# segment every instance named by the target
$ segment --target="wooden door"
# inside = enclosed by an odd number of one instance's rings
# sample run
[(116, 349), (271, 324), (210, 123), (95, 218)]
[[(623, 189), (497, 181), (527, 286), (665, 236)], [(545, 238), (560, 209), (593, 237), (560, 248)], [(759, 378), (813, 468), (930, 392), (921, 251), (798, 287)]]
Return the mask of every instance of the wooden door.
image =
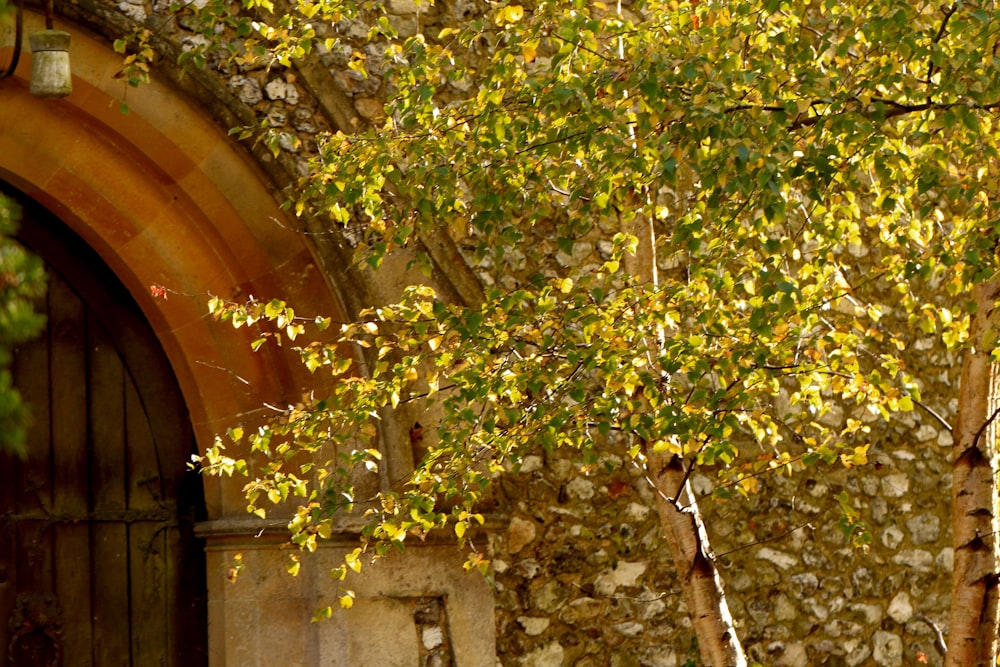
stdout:
[(46, 334), (15, 352), (15, 382), (34, 413), (25, 462), (0, 453), (0, 654), (2, 667), (197, 667), (207, 665), (204, 555), (191, 530), (203, 504), (199, 478), (185, 467), (194, 448), (188, 417), (171, 371), (153, 334), (133, 300), (95, 254), (45, 211), (25, 204), (21, 225), (23, 241), (45, 259), (49, 267)]

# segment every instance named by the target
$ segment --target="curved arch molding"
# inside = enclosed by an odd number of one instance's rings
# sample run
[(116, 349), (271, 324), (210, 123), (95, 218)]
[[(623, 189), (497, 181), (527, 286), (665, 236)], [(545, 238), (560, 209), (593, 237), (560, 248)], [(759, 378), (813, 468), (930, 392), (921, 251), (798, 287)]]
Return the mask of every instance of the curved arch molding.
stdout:
[[(98, 252), (139, 303), (170, 360), (187, 404), (198, 445), (203, 450), (224, 428), (259, 418), (263, 402), (281, 405), (295, 401), (301, 367), (290, 357), (274, 351), (250, 352), (250, 333), (215, 323), (206, 314), (209, 295), (287, 299), (301, 313), (340, 317), (343, 310), (305, 237), (293, 231), (257, 166), (203, 113), (175, 91), (156, 82), (131, 90), (112, 76), (121, 66), (120, 57), (82, 31), (59, 24), (72, 35), (73, 94), (62, 100), (40, 100), (29, 95), (30, 53), (24, 53), (15, 76), (0, 82), (0, 176), (58, 215)], [(242, 512), (245, 504), (237, 488), (225, 491), (217, 483), (205, 493), (210, 517)], [(152, 297), (149, 286), (161, 284), (171, 291), (167, 300)], [(26, 34), (41, 27), (40, 16), (27, 15)], [(126, 93), (130, 113), (119, 111), (119, 101)]]

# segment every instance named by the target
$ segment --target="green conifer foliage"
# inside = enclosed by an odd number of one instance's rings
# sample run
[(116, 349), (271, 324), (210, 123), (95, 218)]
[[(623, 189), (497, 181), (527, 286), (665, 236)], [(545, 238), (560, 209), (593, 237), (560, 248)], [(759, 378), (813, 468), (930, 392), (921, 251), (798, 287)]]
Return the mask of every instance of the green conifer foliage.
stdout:
[(37, 336), (44, 328), (46, 318), (35, 310), (38, 300), (44, 296), (46, 287), (44, 267), (40, 259), (28, 251), (12, 237), (17, 231), (20, 214), (19, 206), (4, 197), (0, 202), (0, 450), (24, 456), (26, 431), (31, 414), (13, 383), (10, 369), (17, 346)]

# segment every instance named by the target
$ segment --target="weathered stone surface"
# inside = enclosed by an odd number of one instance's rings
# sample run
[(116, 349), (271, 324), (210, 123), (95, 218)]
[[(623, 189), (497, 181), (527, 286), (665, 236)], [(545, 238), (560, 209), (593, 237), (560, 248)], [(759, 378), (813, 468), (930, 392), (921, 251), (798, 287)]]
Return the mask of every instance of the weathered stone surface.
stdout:
[(901, 667), (903, 663), (903, 645), (901, 637), (896, 634), (880, 630), (873, 634), (873, 644), (872, 655), (876, 664), (882, 667)]
[(930, 552), (923, 550), (905, 550), (900, 552), (891, 559), (893, 563), (906, 566), (918, 572), (927, 572), (931, 571), (933, 562), (933, 557)]
[(528, 636), (536, 636), (542, 634), (548, 627), (551, 620), (547, 617), (536, 617), (520, 616), (517, 620), (520, 625), (524, 628), (525, 632)]
[(799, 561), (796, 557), (786, 552), (773, 549), (768, 547), (765, 547), (758, 550), (757, 557), (761, 559), (766, 560), (776, 565), (783, 570), (787, 570), (793, 567)]
[(837, 619), (826, 624), (823, 629), (830, 637), (837, 638), (847, 638), (860, 636), (862, 632), (863, 626), (858, 623)]
[(643, 575), (648, 565), (643, 562), (619, 562), (616, 566), (601, 573), (596, 579), (594, 587), (596, 592), (603, 595), (612, 595), (620, 586), (631, 587), (636, 586), (639, 578)]
[(758, 597), (751, 600), (746, 606), (747, 611), (750, 616), (756, 623), (761, 624), (768, 622), (774, 609), (774, 604), (765, 598)]
[(507, 545), (508, 551), (512, 554), (518, 554), (523, 548), (534, 540), (537, 534), (536, 523), (532, 520), (520, 517), (514, 517), (511, 522), (507, 532)]
[(283, 127), (287, 122), (287, 113), (283, 108), (275, 107), (268, 110), (266, 116), (268, 127)]
[(616, 651), (611, 655), (610, 667), (640, 667), (638, 659), (633, 653), (625, 651)]
[(426, 9), (426, 4), (423, 4), (414, 0), (389, 0), (389, 9), (392, 14), (402, 14), (400, 15), (414, 14), (420, 11), (422, 6)]
[(846, 660), (847, 664), (851, 667), (856, 667), (865, 663), (871, 655), (872, 651), (868, 644), (861, 644), (849, 650)]
[(816, 572), (824, 572), (830, 569), (831, 565), (829, 558), (814, 545), (806, 545), (801, 552), (801, 557), (804, 564)]
[(550, 580), (537, 590), (533, 597), (533, 601), (535, 608), (544, 613), (552, 613), (558, 611), (565, 603), (569, 597), (569, 591), (558, 580)]
[(666, 610), (667, 606), (663, 599), (664, 596), (647, 589), (641, 592), (635, 602), (640, 620), (648, 620), (656, 618)]
[(579, 500), (588, 500), (593, 498), (595, 491), (593, 482), (582, 477), (574, 477), (566, 486), (566, 492), (572, 499)]
[(133, 20), (137, 22), (146, 21), (147, 15), (144, 5), (141, 1), (128, 0), (124, 2), (119, 2), (116, 6), (120, 11)]
[(562, 266), (567, 267), (579, 265), (589, 257), (594, 252), (595, 248), (593, 244), (582, 241), (578, 241), (573, 244), (572, 251), (572, 256), (561, 251), (556, 254), (556, 262)]
[(829, 617), (830, 611), (829, 607), (823, 604), (814, 598), (808, 598), (802, 601), (802, 609), (813, 618), (819, 621), (824, 621)]
[(783, 650), (774, 664), (778, 667), (807, 667), (808, 663), (808, 658), (805, 646), (802, 642), (793, 642), (784, 645)]
[(558, 642), (552, 641), (532, 651), (525, 655), (519, 660), (519, 664), (525, 667), (563, 667), (564, 649)]
[(655, 647), (648, 647), (642, 650), (639, 655), (640, 664), (643, 667), (678, 667), (679, 663), (677, 655), (673, 648), (668, 646), (657, 646)]
[(904, 538), (904, 532), (895, 525), (891, 525), (881, 532), (880, 540), (883, 546), (890, 550), (894, 550), (900, 546)]
[(515, 565), (513, 571), (516, 575), (530, 580), (538, 576), (541, 570), (541, 564), (536, 560), (527, 558), (522, 560), (518, 560)]
[(789, 579), (791, 585), (790, 589), (796, 597), (801, 598), (811, 595), (819, 588), (819, 579), (812, 571), (800, 574), (792, 575)]
[(444, 640), (444, 637), (442, 628), (438, 626), (423, 628), (421, 635), (422, 643), (425, 649), (432, 650), (442, 645)]
[(910, 533), (911, 542), (915, 545), (922, 545), (936, 542), (940, 536), (940, 520), (935, 514), (924, 513), (907, 520), (906, 525)]
[(782, 622), (787, 622), (794, 621), (801, 613), (799, 607), (787, 596), (782, 594), (775, 597), (773, 612), (775, 620)]
[(651, 508), (647, 505), (635, 502), (631, 502), (626, 509), (626, 517), (633, 521), (642, 521), (649, 515)]
[(913, 616), (914, 611), (909, 596), (906, 592), (900, 592), (891, 600), (886, 613), (895, 621), (902, 624), (910, 620)]
[(294, 105), (298, 103), (299, 97), (299, 93), (295, 84), (283, 78), (275, 78), (268, 82), (263, 90), (268, 100), (282, 100), (289, 104)]
[(414, 16), (394, 16), (389, 19), (390, 25), (394, 28), (401, 37), (411, 37), (419, 32), (420, 26), (419, 20)]
[(607, 602), (588, 597), (574, 599), (560, 611), (559, 619), (565, 623), (570, 624), (577, 624), (597, 618), (605, 609)]
[(909, 476), (904, 473), (893, 473), (881, 479), (881, 489), (883, 494), (889, 498), (899, 498), (908, 493), (910, 482)]
[(874, 576), (870, 569), (866, 567), (860, 567), (851, 572), (851, 582), (855, 590), (855, 594), (865, 595), (871, 593), (874, 587)]
[(384, 108), (383, 103), (378, 100), (373, 98), (364, 97), (355, 99), (355, 107), (360, 115), (367, 120), (374, 120), (384, 116)]
[(871, 626), (877, 624), (881, 619), (883, 615), (883, 608), (878, 604), (855, 603), (848, 606), (849, 609), (857, 614), (863, 621), (867, 625)]
[(618, 633), (630, 637), (634, 637), (642, 634), (644, 628), (643, 624), (633, 621), (628, 621), (626, 622), (617, 624), (613, 626), (613, 630)]
[(307, 108), (300, 107), (296, 107), (291, 116), (293, 128), (304, 135), (309, 135), (314, 134), (318, 131), (318, 127), (313, 118), (315, 111)]
[(536, 472), (542, 470), (544, 466), (544, 462), (541, 456), (535, 455), (529, 455), (524, 458), (518, 471), (523, 474), (527, 474)]
[(229, 84), (230, 88), (243, 104), (252, 106), (262, 101), (263, 97), (259, 84), (255, 79), (241, 74), (230, 79)]

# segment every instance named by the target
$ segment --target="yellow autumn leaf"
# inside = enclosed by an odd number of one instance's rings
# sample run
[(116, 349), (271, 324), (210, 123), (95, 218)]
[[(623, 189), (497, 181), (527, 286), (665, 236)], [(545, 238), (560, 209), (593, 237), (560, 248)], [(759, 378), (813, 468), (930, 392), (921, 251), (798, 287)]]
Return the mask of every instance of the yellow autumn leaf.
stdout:
[(519, 5), (508, 5), (500, 10), (497, 17), (497, 21), (498, 25), (503, 25), (517, 23), (523, 18), (524, 14), (523, 6)]
[(325, 606), (321, 608), (316, 610), (312, 618), (312, 622), (318, 622), (322, 620), (328, 619), (332, 617), (332, 607), (328, 606)]
[(358, 548), (344, 557), (345, 563), (349, 568), (355, 572), (361, 572), (361, 562), (360, 557), (362, 549)]
[(740, 488), (745, 494), (750, 495), (756, 493), (759, 488), (758, 478), (754, 476), (746, 476), (741, 478), (740, 478), (738, 483)]
[(866, 444), (866, 445), (855, 447), (852, 452), (841, 454), (841, 460), (843, 465), (848, 468), (867, 464), (868, 462), (867, 452), (871, 444)]
[(538, 40), (531, 40), (533, 41), (525, 42), (522, 46), (522, 53), (525, 63), (533, 63), (537, 55)]

